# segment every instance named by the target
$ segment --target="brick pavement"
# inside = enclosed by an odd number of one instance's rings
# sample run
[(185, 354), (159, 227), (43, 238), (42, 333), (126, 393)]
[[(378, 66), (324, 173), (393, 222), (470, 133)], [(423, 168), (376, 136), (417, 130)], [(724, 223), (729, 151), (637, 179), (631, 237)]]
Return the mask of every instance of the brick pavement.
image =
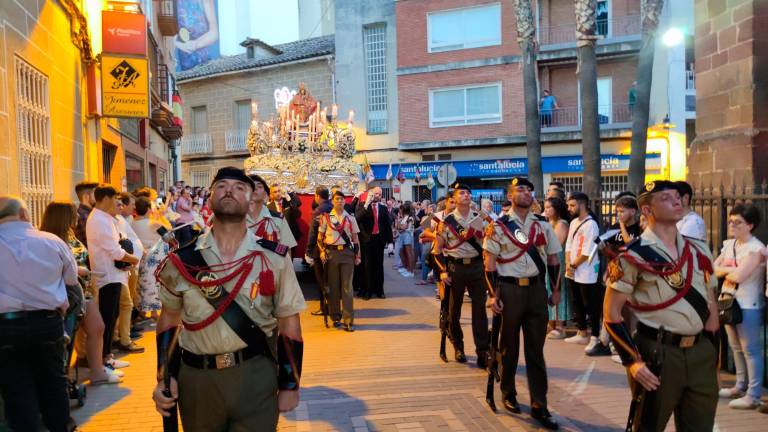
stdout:
[[(494, 415), (486, 406), (484, 400), (486, 375), (474, 366), (468, 304), (465, 304), (462, 323), (465, 327), (466, 346), (470, 361), (465, 366), (452, 361), (444, 365), (438, 358), (437, 302), (431, 286), (417, 286), (394, 272), (388, 272), (385, 282), (386, 300), (356, 301), (356, 333), (324, 328), (320, 318), (310, 316), (308, 312), (317, 308), (317, 301), (310, 301), (308, 309), (302, 316), (302, 325), (306, 342), (302, 400), (297, 410), (281, 418), (279, 430), (292, 432), (317, 431), (469, 431), (490, 430), (529, 431), (538, 429), (527, 415), (514, 416), (502, 411)], [(549, 401), (551, 410), (566, 431), (623, 431), (629, 401), (624, 369), (604, 357), (590, 358), (583, 355), (581, 347), (553, 341), (545, 345), (550, 381)], [(127, 369), (124, 383), (118, 386), (90, 388), (86, 405), (72, 412), (84, 432), (162, 431), (159, 415), (155, 413), (150, 397), (154, 382), (154, 334), (149, 331), (139, 343), (147, 347), (147, 353), (125, 356), (133, 364)], [(759, 424), (768, 418), (756, 412), (731, 410), (721, 401), (717, 418), (717, 430), (732, 432), (765, 430)], [(527, 413), (529, 403), (522, 352), (518, 380), (519, 401)], [(498, 404), (500, 397), (497, 385), (496, 396)]]

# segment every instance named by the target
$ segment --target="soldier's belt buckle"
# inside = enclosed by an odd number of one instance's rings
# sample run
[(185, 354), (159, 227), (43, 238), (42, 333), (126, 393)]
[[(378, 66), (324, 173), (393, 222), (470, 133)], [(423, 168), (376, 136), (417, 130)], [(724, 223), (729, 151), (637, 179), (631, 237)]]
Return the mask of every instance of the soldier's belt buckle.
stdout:
[(519, 286), (529, 286), (530, 284), (530, 279), (528, 278), (518, 278), (518, 282)]
[(696, 337), (695, 335), (693, 336), (683, 336), (681, 337), (679, 347), (682, 348), (689, 348), (695, 345)]
[(344, 249), (344, 245), (337, 245), (336, 247), (338, 251), (343, 251)]
[(235, 358), (235, 353), (228, 353), (215, 356), (216, 364), (216, 369), (224, 369), (229, 368), (235, 366), (236, 359)]
[(472, 261), (471, 258), (462, 258), (462, 263), (465, 265), (469, 265), (471, 262)]

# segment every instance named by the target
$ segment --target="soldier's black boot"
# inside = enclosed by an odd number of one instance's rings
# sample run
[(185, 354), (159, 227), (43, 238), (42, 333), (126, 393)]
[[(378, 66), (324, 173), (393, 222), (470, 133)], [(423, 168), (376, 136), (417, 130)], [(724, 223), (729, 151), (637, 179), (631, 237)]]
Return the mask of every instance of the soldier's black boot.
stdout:
[(463, 348), (455, 347), (455, 360), (460, 363), (466, 363), (467, 359), (465, 354)]
[(489, 355), (488, 351), (478, 351), (477, 354), (477, 366), (481, 369), (487, 369), (487, 368), (489, 364)]
[(546, 408), (540, 407), (531, 407), (531, 416), (535, 419), (545, 428), (551, 430), (559, 430), (559, 425), (554, 419)]
[(509, 394), (504, 397), (503, 402), (505, 409), (513, 413), (517, 414), (521, 413), (521, 409), (519, 404), (516, 399), (516, 396)]

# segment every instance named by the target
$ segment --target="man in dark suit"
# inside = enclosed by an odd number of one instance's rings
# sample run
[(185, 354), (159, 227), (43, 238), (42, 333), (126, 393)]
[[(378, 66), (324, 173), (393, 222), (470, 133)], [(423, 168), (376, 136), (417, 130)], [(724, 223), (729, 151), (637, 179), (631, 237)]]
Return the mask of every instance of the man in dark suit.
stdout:
[[(325, 287), (325, 281), (323, 264), (320, 258), (320, 251), (317, 245), (318, 232), (321, 218), (324, 214), (329, 213), (333, 208), (329, 198), (329, 190), (323, 186), (318, 186), (315, 192), (312, 221), (310, 227), (305, 259), (312, 265), (319, 288), (320, 295), (324, 296), (326, 292)], [(311, 312), (316, 316), (323, 315), (322, 305), (319, 310)]]
[(384, 274), (383, 267), (384, 249), (387, 244), (392, 242), (392, 229), (387, 207), (381, 203), (382, 191), (380, 187), (374, 187), (367, 192), (363, 202), (357, 205), (356, 216), (360, 230), (359, 237), (364, 251), (363, 256), (367, 281), (360, 296), (366, 301), (375, 295), (380, 298), (385, 298), (383, 287)]
[(279, 184), (272, 184), (270, 188), (270, 201), (266, 204), (269, 210), (281, 214), (287, 222), (292, 233), (298, 243), (301, 236), (301, 232), (298, 225), (298, 221), (301, 214), (300, 208), (301, 202), (298, 197), (294, 192), (283, 192)]

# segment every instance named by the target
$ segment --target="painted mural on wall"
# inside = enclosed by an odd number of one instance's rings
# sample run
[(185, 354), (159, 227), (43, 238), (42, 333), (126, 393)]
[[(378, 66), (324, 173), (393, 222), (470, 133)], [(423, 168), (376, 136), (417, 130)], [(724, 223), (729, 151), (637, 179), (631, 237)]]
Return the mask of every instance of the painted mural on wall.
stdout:
[(177, 71), (187, 70), (220, 57), (219, 25), (217, 12), (218, 0), (185, 0), (178, 2), (178, 17), (179, 31), (174, 41), (177, 60)]

